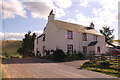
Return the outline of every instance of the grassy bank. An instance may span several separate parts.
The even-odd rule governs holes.
[[[3,41],[2,42],[2,52],[5,53],[17,53],[17,49],[21,46],[22,41],[14,40],[5,40]]]
[[[85,69],[93,71],[102,73],[107,74],[113,76],[120,77],[120,73],[118,73],[118,70],[120,70],[120,67],[118,67],[118,63],[117,60],[113,60],[109,61],[89,61],[83,64],[82,67],[82,68],[86,68]],[[104,63],[102,66],[101,63]],[[109,63],[106,63],[107,62]]]
[[[21,58],[21,55],[18,54],[17,51],[20,46],[21,46],[22,42],[23,41],[15,40],[5,40],[1,41],[2,45],[1,43],[0,46],[2,46],[2,52],[0,53],[4,53],[2,54],[4,55],[0,55],[1,58],[3,58],[16,57]],[[3,54],[5,53],[7,54]],[[6,56],[5,57],[5,55],[6,55]]]
[[[0,80],[1,80],[3,75],[2,72],[1,62],[0,65]]]

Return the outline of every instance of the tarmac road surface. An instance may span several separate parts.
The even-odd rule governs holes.
[[[79,65],[83,63],[84,61],[79,60],[77,61],[66,62],[56,63],[51,61],[43,60],[45,59],[40,59],[36,58],[38,59],[32,58],[34,59],[29,58],[31,59],[12,59],[8,61],[9,60],[3,60],[3,65],[2,65],[4,77],[6,78],[108,78],[112,79],[110,78],[115,78],[115,77],[103,74],[96,72],[91,71],[83,69],[78,69]],[[94,79],[90,79],[92,80]],[[106,79],[102,79],[104,80]]]

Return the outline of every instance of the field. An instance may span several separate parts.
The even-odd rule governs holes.
[[[13,40],[3,40],[5,41],[0,41],[1,45],[0,43],[1,50],[2,49],[0,53],[3,53],[3,55],[0,55],[0,57],[4,58],[17,57],[22,57],[17,53],[17,49],[21,46],[22,42],[23,41]],[[7,56],[6,57],[4,53],[6,53]]]
[[[22,41],[14,40],[6,40],[2,41],[2,53],[17,53],[17,49],[21,46]]]

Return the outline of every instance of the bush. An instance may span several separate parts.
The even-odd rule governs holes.
[[[53,55],[53,60],[57,61],[61,61],[65,59],[66,56],[64,52],[62,51],[64,50],[58,49],[54,51],[52,55]]]
[[[83,56],[82,52],[78,52],[77,55],[80,59],[84,59],[84,54]]]
[[[45,50],[46,55],[50,55],[50,50]]]
[[[109,68],[111,64],[109,61],[103,61],[99,63],[99,66],[102,68]]]

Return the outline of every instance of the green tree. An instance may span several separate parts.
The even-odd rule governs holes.
[[[31,36],[31,32],[29,30],[28,33],[25,34],[25,38],[23,39],[22,46],[16,51],[19,53],[23,55],[24,56],[33,56],[34,46],[34,41],[36,37],[36,34],[34,32]]]
[[[101,32],[105,37],[105,41],[108,43],[112,43],[112,42],[114,38],[113,32],[114,30],[113,28],[111,31],[110,27],[106,27],[108,26],[104,27],[103,26],[103,30],[100,30],[100,34]]]

